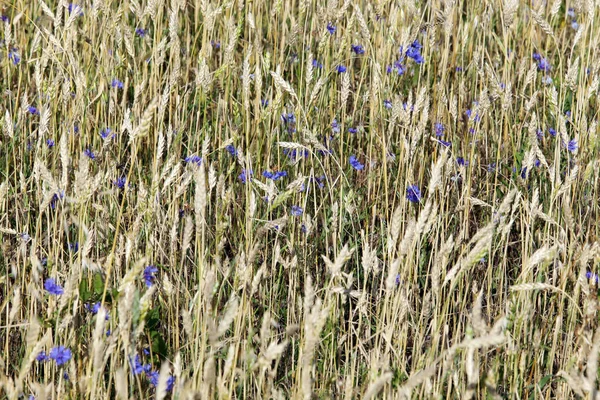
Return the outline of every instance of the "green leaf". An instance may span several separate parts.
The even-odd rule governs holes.
[[[102,296],[104,291],[104,281],[101,275],[99,274],[95,274],[93,278],[93,291],[94,295],[98,296]]]
[[[87,281],[86,279],[82,279],[79,285],[79,292],[80,298],[84,303],[89,301],[88,300],[91,298],[91,294],[89,290]]]
[[[161,335],[158,331],[153,331],[150,333],[152,344],[152,346],[151,346],[153,353],[157,354],[164,358],[167,356],[167,347],[166,343]]]

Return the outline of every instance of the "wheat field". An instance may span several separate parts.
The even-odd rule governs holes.
[[[598,285],[600,270],[600,139],[597,126],[600,67],[600,0],[432,0],[228,0],[3,0],[0,9],[0,399],[600,399],[598,371],[600,348]]]

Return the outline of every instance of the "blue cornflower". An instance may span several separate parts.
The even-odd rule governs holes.
[[[99,311],[101,306],[101,302],[97,302],[93,304],[92,305],[88,304],[85,305],[85,308],[94,315],[96,315]],[[110,317],[108,311],[107,312],[105,316],[105,320],[109,320]]]
[[[291,214],[294,216],[301,216],[303,213],[303,209],[300,207],[296,205],[293,205],[291,209]]]
[[[40,113],[39,110],[35,107],[30,105],[29,107],[28,105],[28,112],[33,115],[38,115],[39,117]]]
[[[48,356],[46,355],[45,351],[41,351],[36,357],[36,360],[39,362],[43,362],[47,360],[48,360]]]
[[[544,138],[544,134],[542,130],[541,129],[537,129],[536,134],[536,135],[538,139],[538,140],[542,140]]]
[[[175,377],[171,375],[167,380],[167,389],[166,387],[167,392],[171,392],[173,390],[175,382]]]
[[[52,139],[47,139],[46,143],[48,148],[51,148],[55,146],[55,141]]]
[[[287,131],[290,133],[294,133],[296,130],[296,119],[294,114],[292,113],[288,113],[287,116],[284,112],[281,116],[282,121],[283,121],[286,126]]]
[[[472,113],[473,113],[471,109],[467,109],[465,113],[467,115],[468,119],[471,119]],[[473,119],[475,122],[479,122],[481,118],[479,114],[477,113],[476,113]]]
[[[136,357],[130,357],[130,364],[132,371],[134,375],[138,375],[144,372],[144,366],[141,362],[139,355],[134,356]]]
[[[56,204],[59,200],[63,199],[65,195],[64,190],[63,192],[62,190],[57,193],[54,194],[51,200],[50,205],[52,209],[55,209],[56,205]]]
[[[410,185],[406,190],[406,198],[411,202],[415,203],[419,203],[421,199],[421,193],[419,187],[416,185]]]
[[[225,147],[225,148],[228,153],[232,156],[234,156],[234,157],[238,155],[238,152],[234,145],[230,144]]]
[[[437,137],[440,137],[444,135],[445,128],[443,124],[439,122],[436,122],[435,125],[435,133]]]
[[[576,31],[579,29],[579,25],[576,20],[573,20],[571,23],[571,28]]]
[[[280,171],[270,172],[265,170],[262,174],[265,178],[270,179],[274,181],[276,181],[288,175],[286,171]]]
[[[126,184],[126,177],[119,177],[112,183],[120,189],[124,189],[124,188]]]
[[[186,157],[184,161],[185,162],[189,164],[190,163],[195,164],[199,166],[202,164],[202,159],[200,156],[196,155],[193,155]]]
[[[567,119],[570,119],[572,115],[571,111],[570,110],[565,112],[565,117],[566,115]]]
[[[211,45],[216,49],[220,49],[221,46],[220,41],[217,41],[211,40]]]
[[[390,100],[386,99],[383,102],[384,107],[388,109],[391,109],[392,107],[392,102]]]
[[[349,129],[348,127],[348,132],[352,134],[356,134],[358,132],[357,128],[351,127]]]
[[[148,378],[151,385],[156,386],[158,385],[159,376],[159,372],[157,371],[151,371],[146,373],[147,378]]]
[[[57,366],[59,366],[67,363],[71,358],[72,357],[71,350],[63,346],[59,346],[52,348],[49,354],[49,358],[55,360]]]
[[[243,169],[241,173],[238,177],[241,181],[241,182],[245,184],[247,181],[251,181],[252,179],[253,172],[254,171],[250,170]]]
[[[364,47],[362,45],[356,44],[358,45],[351,45],[351,49],[355,54],[360,55],[365,53]]]
[[[317,59],[313,59],[312,64],[313,68],[323,69],[321,68],[323,68],[323,64],[319,62],[318,61]]]
[[[420,53],[422,46],[418,41],[419,40],[415,40],[406,51],[406,56],[413,59],[417,64],[422,64],[424,61],[424,59]]]
[[[298,158],[305,157],[303,158],[308,158],[309,154],[310,154],[308,150],[306,149],[302,151],[302,150],[299,151],[295,149],[283,149],[283,154],[287,156],[290,160],[294,161]]]
[[[578,144],[576,140],[577,139],[573,139],[569,141],[567,145],[567,148],[569,152],[574,153],[578,148]]]
[[[9,20],[8,16],[4,15],[0,15],[0,20],[3,22],[7,23]]]
[[[157,267],[156,267],[152,265],[148,265],[144,270],[143,275],[144,280],[147,287],[151,287],[154,283],[156,278],[155,273],[159,272],[158,271]]]
[[[590,271],[589,270],[586,274],[586,279],[591,280],[593,280],[595,284],[598,284],[599,280],[599,276],[597,274]]]
[[[538,53],[534,53],[533,56],[534,60],[537,61],[537,65],[539,70],[541,71],[548,72],[551,70],[551,66],[547,59],[546,58],[541,56],[542,55]]]
[[[340,127],[338,121],[337,123],[337,119],[334,119],[332,122],[332,129],[333,133],[339,133],[340,131]]]
[[[388,65],[386,69],[386,71],[388,74],[394,71],[396,71],[398,75],[403,75],[405,72],[405,67],[402,63],[402,59],[397,61],[392,65]]]
[[[78,5],[73,3],[69,3],[68,6],[68,10],[69,14],[73,13],[74,11],[77,15],[78,16],[82,16],[83,14],[83,9]]]
[[[339,73],[344,73],[348,70],[347,69],[344,65],[338,65],[336,68],[336,72]]]
[[[571,17],[571,18],[575,18],[575,12],[574,8],[570,7],[567,12],[567,15]]]
[[[122,81],[118,80],[117,78],[113,78],[111,84],[111,85],[114,89],[115,87],[119,89],[123,89],[124,85]]]
[[[135,34],[143,38],[147,34],[147,30],[143,28],[136,28],[135,30]]]
[[[49,294],[56,295],[61,295],[64,293],[64,289],[59,285],[56,282],[53,278],[47,278],[44,284],[44,286],[45,290],[49,292]]]
[[[456,160],[458,165],[461,166],[465,166],[465,167],[469,165],[469,162],[462,157],[458,157]]]
[[[490,172],[494,172],[496,169],[497,164],[494,162],[495,163],[490,163],[487,167],[487,171]]]
[[[527,167],[523,167],[521,170],[521,171],[520,175],[522,179],[526,179],[527,177]]]
[[[553,128],[549,128],[548,131],[551,136],[556,137],[556,130]]]
[[[19,54],[16,49],[11,49],[8,54],[8,58],[12,61],[13,65],[16,65],[20,63],[21,59],[20,55]]]
[[[78,123],[75,123],[73,129],[74,133],[77,134],[79,133],[79,127]]]
[[[87,148],[86,148],[84,152],[85,155],[89,158],[93,160],[95,160],[97,156],[95,155],[91,149]]]
[[[79,243],[77,242],[73,243],[68,243],[68,246],[69,250],[75,253],[79,250]]]
[[[441,139],[437,141],[439,142],[439,143],[445,147],[449,147],[453,144],[451,142],[442,140]]]
[[[330,23],[328,23],[327,28],[327,29],[331,35],[335,34],[335,33],[337,29],[338,28]]]
[[[357,170],[362,170],[364,169],[364,165],[360,163],[357,159],[355,155],[351,155],[349,158],[349,162],[352,167]]]
[[[112,132],[111,128],[107,128],[109,127],[102,129],[100,132],[101,137],[104,139],[106,139],[111,133]],[[113,137],[115,136],[113,133]]]

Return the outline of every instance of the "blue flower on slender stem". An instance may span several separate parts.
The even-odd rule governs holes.
[[[344,65],[338,65],[336,68],[336,72],[339,74],[344,73],[348,70],[347,69]]]
[[[0,14],[0,21],[5,22],[5,23],[9,22],[9,20],[8,16],[2,14],[1,16]]]
[[[323,64],[319,62],[318,61],[317,59],[313,59],[312,64],[313,68],[323,69],[321,68],[323,68]]]
[[[452,143],[448,141],[446,141],[439,139],[438,141],[442,146],[447,147],[451,147]]]
[[[416,185],[410,185],[406,190],[406,198],[411,202],[415,203],[419,203],[421,199],[421,192],[418,186]]]
[[[57,366],[59,366],[67,363],[71,358],[72,357],[71,350],[63,346],[59,346],[52,348],[49,354],[49,358],[55,360]]]
[[[263,171],[262,175],[266,178],[271,180],[276,181],[288,175],[286,171],[274,171],[276,172]]]
[[[364,168],[364,164],[361,164],[358,160],[355,155],[351,155],[349,158],[349,162],[352,167],[356,170],[363,170]]]
[[[92,150],[88,148],[86,148],[84,152],[85,155],[89,158],[93,160],[95,160],[97,158],[96,154],[94,154]]]
[[[126,184],[126,177],[119,177],[112,183],[120,189],[124,189]]]
[[[458,157],[456,161],[459,166],[465,166],[465,167],[469,165],[469,162],[467,161],[462,157]]]
[[[234,145],[230,144],[225,147],[225,148],[228,153],[232,156],[236,157],[238,154],[238,152]]]
[[[335,33],[337,29],[338,28],[330,23],[328,23],[327,28],[327,29],[331,35],[335,34]]]
[[[147,372],[146,375],[151,385],[156,386],[158,385],[159,376],[159,372],[157,371],[150,371],[152,372]]]
[[[294,216],[301,216],[303,213],[303,209],[300,207],[296,205],[293,205],[291,209],[291,214]]]
[[[332,129],[333,133],[339,133],[340,131],[340,127],[338,121],[337,123],[337,119],[334,119],[332,122]]]
[[[48,360],[48,356],[46,355],[45,351],[41,351],[36,357],[36,360],[39,362],[43,362],[47,360]]]
[[[351,45],[351,51],[358,55],[361,55],[365,53],[364,47],[362,45],[356,44],[358,45]]]
[[[568,142],[567,147],[568,151],[572,153],[576,152],[578,148],[578,144],[576,140],[577,139],[573,139]]]
[[[243,169],[241,173],[238,177],[241,181],[241,182],[245,184],[247,181],[251,181],[252,179],[253,172],[254,171],[250,170]]]
[[[20,63],[21,59],[20,55],[19,54],[16,49],[10,49],[8,55],[9,60],[12,61],[13,65],[17,65]]]
[[[28,105],[28,112],[33,115],[38,115],[39,117],[40,113],[39,110],[35,107],[30,105],[29,107]]]
[[[211,40],[211,45],[212,45],[214,49],[220,49],[221,46],[220,41],[217,41]]]
[[[533,59],[537,62],[538,70],[546,72],[549,72],[552,68],[550,64],[546,58],[542,56],[538,53],[534,53],[533,55]]]
[[[386,99],[383,102],[384,107],[388,109],[391,109],[392,107],[392,102],[390,100]]]
[[[69,3],[68,6],[68,10],[69,14],[74,13],[76,13],[77,16],[81,16],[85,13],[83,13],[83,9],[78,5],[73,3]]]
[[[139,355],[134,356],[136,357],[130,357],[129,359],[131,368],[134,375],[138,375],[144,372],[144,366],[141,361]]]
[[[435,125],[435,133],[437,137],[440,137],[444,135],[445,128],[443,124],[439,122],[436,122]]]
[[[136,28],[135,30],[135,34],[142,38],[146,36],[147,32],[147,30],[143,28]]]
[[[549,128],[548,130],[549,134],[553,137],[556,137],[556,130],[553,128]]]
[[[46,291],[50,294],[55,295],[61,295],[64,293],[64,289],[59,285],[56,282],[53,278],[47,278],[44,284],[44,287]]]
[[[599,280],[599,276],[597,274],[590,271],[589,270],[586,274],[586,279],[594,281],[593,282],[593,283],[598,284]]]
[[[114,77],[111,83],[111,86],[114,88],[123,89],[124,85],[123,82],[115,78]]]
[[[100,132],[101,137],[104,139],[108,138],[108,137],[112,132],[111,128],[107,128],[109,127],[102,129]],[[115,137],[115,134],[113,134],[112,137]]]
[[[46,143],[48,148],[51,148],[55,146],[55,141],[52,139],[47,139]]]
[[[144,270],[143,276],[145,283],[147,287],[151,287],[154,283],[156,279],[155,275],[158,271],[157,267],[156,267],[152,265],[148,265]]]
[[[352,134],[356,134],[358,132],[357,128],[351,127],[349,129],[348,127],[348,132]]]
[[[418,64],[421,64],[425,61],[420,52],[422,47],[422,45],[417,41],[419,40],[415,40],[406,51],[406,56],[412,59]]]
[[[199,166],[202,164],[202,159],[200,156],[196,155],[192,155],[187,157],[186,157],[184,161],[185,162],[189,164],[195,164]]]

